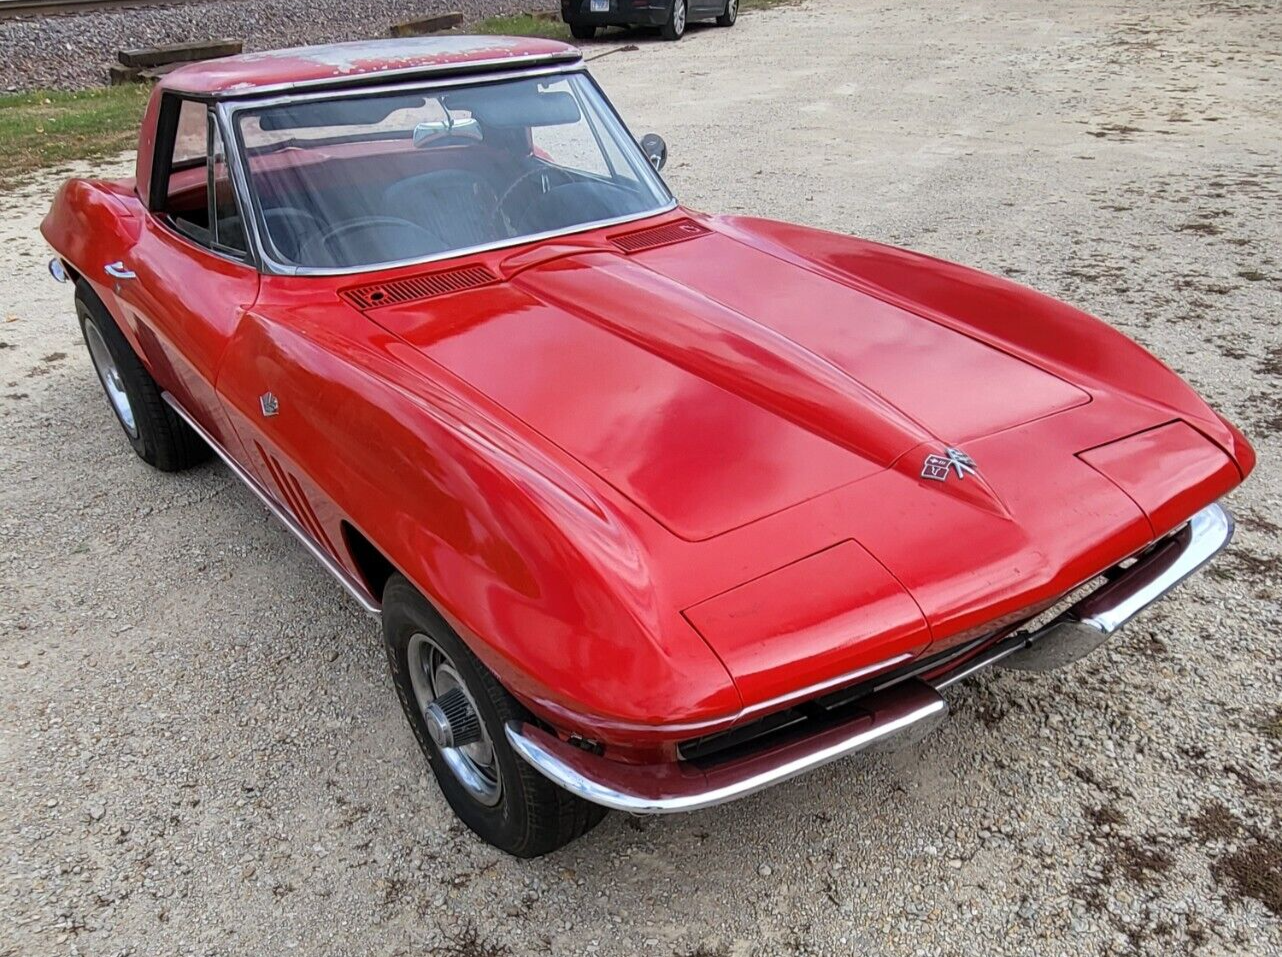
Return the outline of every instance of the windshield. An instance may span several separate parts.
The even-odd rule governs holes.
[[[253,201],[270,258],[283,265],[332,270],[410,262],[646,214],[667,206],[672,198],[595,86],[581,73],[468,86],[360,94],[240,110],[234,115]]]

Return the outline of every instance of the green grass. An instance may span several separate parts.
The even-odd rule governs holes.
[[[538,37],[567,41],[572,38],[568,26],[558,18],[553,20],[528,14],[519,14],[491,17],[466,27],[464,31],[468,33]]]
[[[46,91],[0,96],[0,186],[12,186],[37,172],[73,161],[111,156],[136,146],[140,120],[151,88],[146,85],[131,85],[70,93]]]

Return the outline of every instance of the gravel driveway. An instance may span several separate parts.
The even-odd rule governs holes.
[[[728,807],[660,820],[613,815],[587,838],[548,858],[522,864],[480,844],[456,822],[428,776],[393,695],[376,628],[222,467],[165,477],[136,461],[111,418],[76,332],[68,291],[47,281],[37,225],[56,180],[0,198],[0,666],[0,955],[559,954],[752,955],[809,954],[914,955],[1282,954],[1282,612],[1281,206],[1282,24],[1274,2],[961,0],[832,0],[744,16],[735,30],[699,29],[679,44],[646,43],[595,62],[594,71],[638,132],[659,128],[671,144],[670,184],[695,207],[771,215],[899,243],[1015,277],[1101,315],[1157,352],[1251,434],[1261,458],[1253,480],[1231,498],[1240,529],[1230,553],[1095,656],[1058,675],[992,674],[949,690],[953,720],[911,752],[851,759]]]
[[[78,89],[106,84],[109,68],[119,50],[225,37],[244,40],[246,51],[385,36],[391,24],[449,11],[462,12],[470,23],[491,16],[555,7],[551,0],[305,0],[217,0],[173,5],[114,9],[78,15],[0,20],[0,90],[13,91],[39,88]]]

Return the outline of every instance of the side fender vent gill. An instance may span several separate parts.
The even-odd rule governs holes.
[[[280,494],[278,501],[288,509],[318,545],[322,546],[332,557],[338,554],[296,477],[285,469],[277,459],[265,450],[261,444],[255,441],[255,445]]]
[[[708,234],[712,231],[691,219],[686,218],[670,223],[626,233],[612,235],[609,240],[622,251],[629,254],[648,249],[680,242]]]
[[[425,299],[444,294],[482,286],[495,282],[497,278],[488,268],[479,265],[424,273],[395,280],[352,287],[340,291],[340,295],[357,308],[363,310],[371,309]]]

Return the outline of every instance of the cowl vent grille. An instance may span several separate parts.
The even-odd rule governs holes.
[[[684,241],[708,234],[712,231],[691,219],[683,219],[678,221],[623,234],[618,234],[610,237],[610,241],[619,249],[629,254],[648,249]]]
[[[414,301],[486,285],[496,281],[497,277],[484,266],[477,265],[425,273],[387,282],[367,284],[341,290],[340,295],[357,308],[367,310]]]

